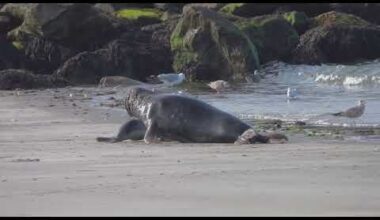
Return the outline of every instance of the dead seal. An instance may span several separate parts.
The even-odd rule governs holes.
[[[143,140],[147,143],[170,140],[186,143],[235,143],[243,133],[250,129],[254,131],[251,126],[232,115],[216,108],[204,102],[194,98],[180,95],[166,94],[157,94],[150,90],[139,87],[130,88],[127,98],[125,100],[125,107],[129,115],[138,119],[147,127]],[[266,136],[255,132],[250,134],[246,142],[249,143],[269,143],[272,136]]]

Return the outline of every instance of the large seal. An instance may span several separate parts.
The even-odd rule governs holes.
[[[235,143],[244,132],[250,129],[249,141],[242,141],[245,143],[253,143],[258,142],[263,143],[267,143],[271,140],[269,136],[262,135],[254,131],[252,127],[234,116],[218,109],[202,101],[187,96],[168,94],[157,94],[147,89],[138,87],[134,87],[129,90],[128,96],[125,100],[125,107],[129,115],[142,121],[147,129],[144,136],[144,142],[149,143],[167,140],[177,141],[187,143]]]

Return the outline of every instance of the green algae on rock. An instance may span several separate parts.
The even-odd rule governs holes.
[[[287,12],[283,14],[282,13],[283,18],[291,24],[297,31],[299,35],[303,34],[310,26],[312,22],[312,18],[311,20],[304,12],[294,11],[290,11],[292,12]]]
[[[21,41],[13,41],[12,44],[15,48],[19,50],[23,50],[24,48],[23,42]]]
[[[161,15],[162,17],[163,12],[157,9],[147,8],[130,8],[126,9],[123,9],[115,12],[118,17],[129,20],[137,20],[143,18],[147,18],[160,19]]]
[[[235,80],[244,79],[247,73],[252,72],[259,67],[259,61],[255,47],[246,35],[237,27],[232,23],[216,12],[205,8],[195,7],[187,7],[172,34],[170,40],[171,48],[174,53],[174,57],[173,70],[185,73],[190,81],[199,80],[215,80],[219,79],[230,80]]]

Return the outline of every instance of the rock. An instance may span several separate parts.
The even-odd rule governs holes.
[[[102,77],[112,75],[117,75],[129,77],[138,80],[143,81],[147,76],[165,71],[171,71],[170,53],[170,49],[166,48],[159,44],[154,43],[151,38],[151,34],[137,30],[127,32],[118,39],[111,42],[104,48],[90,52],[82,52],[67,60],[55,73],[55,75],[60,76],[75,84],[97,84]]]
[[[309,17],[313,17],[326,12],[330,11],[331,9],[330,3],[295,3],[291,4],[288,5],[290,5],[289,9],[291,9],[288,11],[296,11],[303,12]]]
[[[113,13],[116,11],[128,8],[154,8],[155,6],[155,4],[151,3],[95,3],[93,7],[101,10],[108,13]]]
[[[229,3],[219,10],[224,13],[229,14],[245,17],[252,17],[269,14],[277,13],[281,12],[298,11],[304,12],[308,16],[315,16],[322,13],[326,12],[330,10],[330,5],[327,3]]]
[[[1,35],[0,36],[0,70],[12,68],[23,68],[25,64],[26,59],[22,52],[21,52],[13,45],[5,39],[5,36]]]
[[[121,76],[108,76],[101,78],[101,79],[98,86],[102,88],[103,87],[107,87],[124,86],[129,86],[140,85],[144,85],[144,83],[127,77]]]
[[[181,13],[182,12],[182,8],[184,7],[186,3],[154,3],[154,7],[164,11],[168,11],[177,13]]]
[[[287,12],[281,15],[285,18],[284,19],[288,21],[297,32],[300,36],[301,35],[307,30],[311,27],[312,21],[304,12],[292,11],[291,12]]]
[[[174,56],[173,67],[176,72],[184,72],[188,81],[201,80],[211,81],[220,79],[227,80],[235,80],[244,79],[247,74],[254,71],[259,65],[259,61],[254,46],[247,36],[232,23],[220,15],[216,12],[203,7],[186,7],[181,18],[171,36],[170,42]]]
[[[299,36],[296,31],[282,16],[278,15],[266,15],[264,16],[258,16],[253,18],[247,19],[242,19],[234,23],[251,39],[251,41],[256,47],[258,51],[259,57],[261,63],[265,63],[272,60],[286,60],[290,56],[292,51],[297,45],[299,40]]]
[[[331,12],[324,13],[314,18],[314,25],[317,26],[368,26],[372,25],[368,22],[354,15],[333,11],[329,11]]]
[[[107,49],[101,49],[91,52],[82,52],[74,56],[69,59],[55,71],[54,75],[64,78],[73,84],[96,84],[100,79],[102,77],[109,74],[110,71],[112,71],[111,62],[112,62]]]
[[[80,3],[43,3],[15,4],[11,3],[5,5],[2,10],[23,21],[22,25],[8,33],[10,39],[18,41],[23,41],[26,35],[32,35],[45,38],[49,40],[58,42],[63,46],[80,50],[89,50],[97,48],[112,39],[116,38],[124,27],[122,22],[115,17],[101,11],[95,8],[90,4]]]
[[[0,34],[5,34],[9,31],[15,28],[21,24],[21,21],[18,19],[10,15],[9,13],[5,12],[0,12]]]
[[[67,48],[54,42],[48,40],[42,37],[29,36],[29,38],[23,42],[23,50],[25,55],[28,60],[27,68],[32,71],[41,74],[51,74],[62,64],[68,59],[78,53],[79,51],[72,49]]]
[[[214,10],[218,11],[220,9],[227,4],[223,3],[189,3],[191,4],[187,4],[183,7],[183,11],[188,10],[188,8],[195,7],[202,7],[207,9]]]
[[[171,34],[175,28],[178,22],[180,17],[173,17],[173,18],[162,23],[158,24],[151,25],[145,26],[141,28],[141,31],[151,36],[151,40],[150,38],[151,44],[155,47],[157,51],[161,51],[160,53],[166,57],[161,57],[158,53],[156,58],[154,59],[159,59],[158,63],[159,62],[163,63],[166,68],[162,69],[164,71],[168,72],[172,72],[173,70],[171,66],[173,62],[173,56],[171,51],[170,40]],[[153,76],[154,75],[160,74],[157,72],[157,73],[153,72]]]
[[[94,8],[96,8],[101,10],[107,13],[112,14],[115,12],[115,8],[113,4],[111,3],[98,3],[94,5]]]
[[[293,62],[296,63],[317,64],[329,62],[330,63],[343,63],[359,61],[365,59],[374,59],[380,57],[380,28],[369,23],[355,16],[336,12],[328,12],[330,13],[322,14],[315,18],[317,27],[309,30],[301,36],[300,42],[293,52]]]
[[[362,18],[367,21],[372,22],[370,23],[380,24],[380,14],[378,13],[380,9],[380,4],[378,3],[331,3],[330,6],[330,10],[333,10],[338,12],[342,12],[355,15]]]
[[[44,75],[36,75],[31,72],[27,70],[19,69],[9,69],[0,71],[0,89],[5,90],[26,89],[49,88],[59,86],[64,86],[68,84],[62,79],[55,77]]]

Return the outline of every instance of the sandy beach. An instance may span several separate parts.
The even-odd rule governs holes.
[[[123,121],[129,117],[125,111],[108,113],[107,109],[94,109],[85,105],[79,100],[62,99],[59,92],[52,90],[30,92],[0,91],[0,216],[373,216],[380,215],[380,143],[337,140],[306,139],[295,135],[290,137],[289,144],[261,144],[236,146],[232,144],[180,144],[175,142],[148,145],[143,142],[126,142],[110,144],[96,142],[96,136],[113,136]]]

